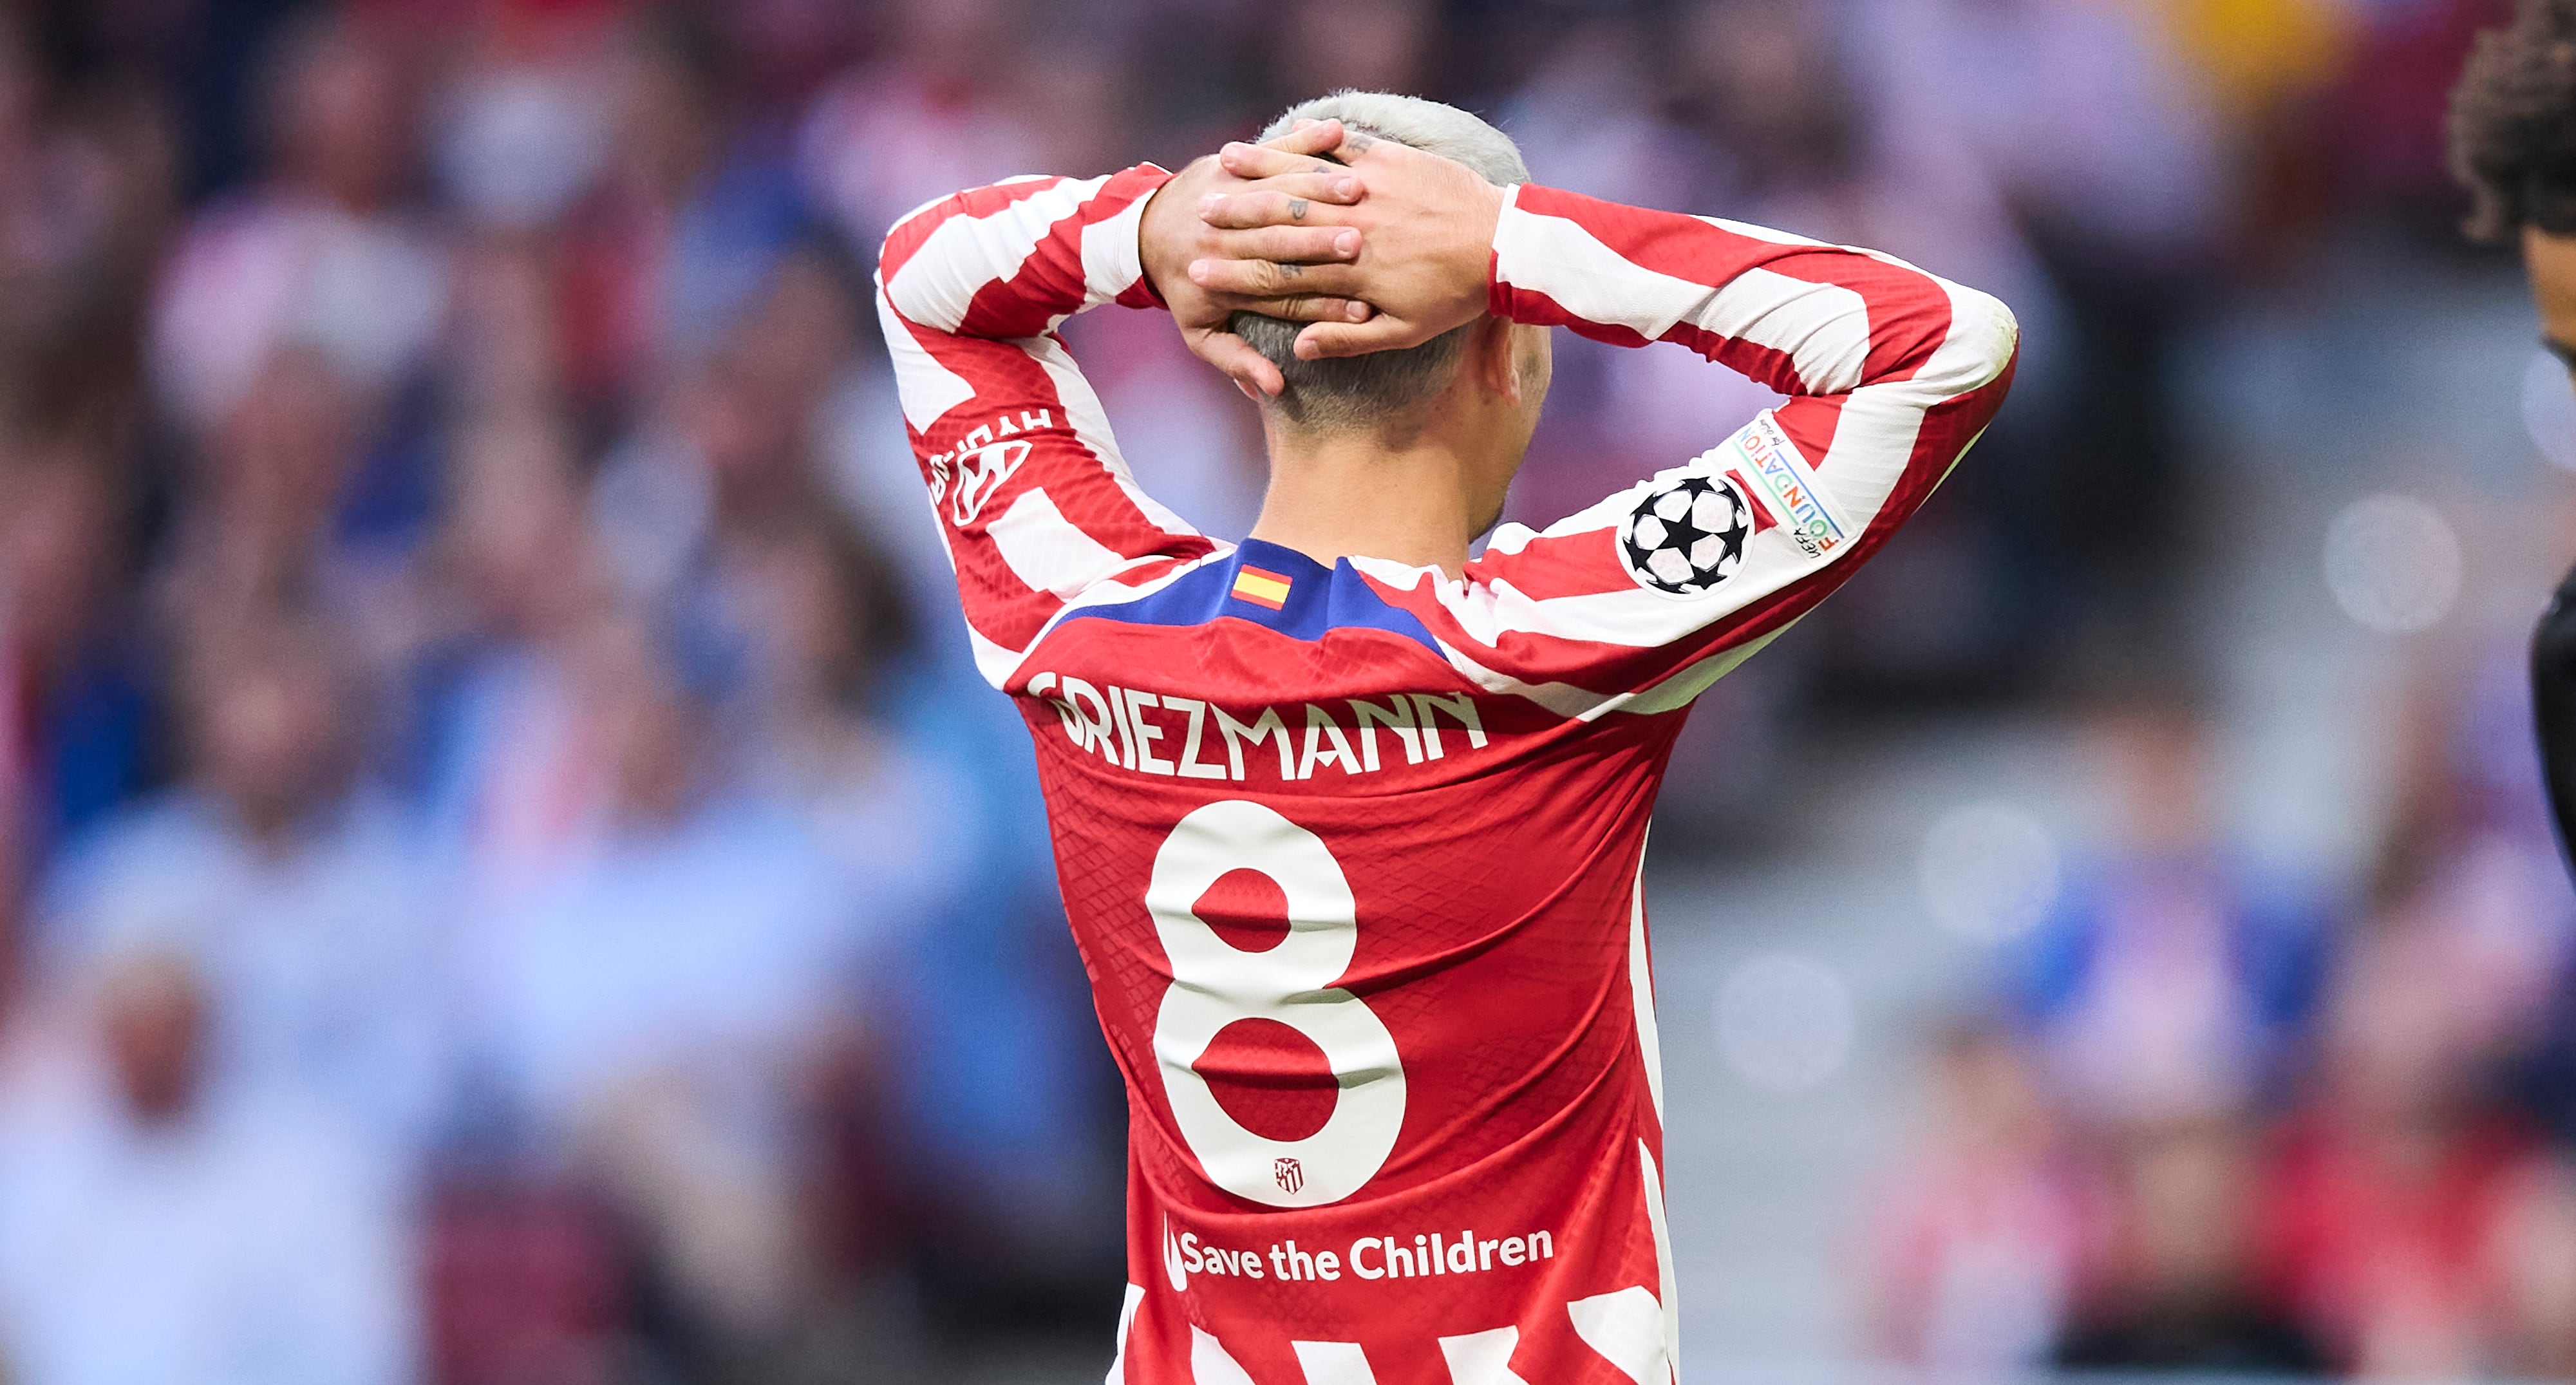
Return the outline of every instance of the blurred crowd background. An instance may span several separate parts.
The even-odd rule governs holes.
[[[1024,732],[974,676],[877,337],[868,276],[884,228],[923,200],[1009,175],[1186,162],[1301,97],[1344,86],[1422,92],[1496,117],[1547,183],[1883,248],[2007,298],[2026,326],[2022,383],[1982,448],[1876,570],[1702,702],[1659,814],[1659,958],[1722,945],[1737,920],[1700,885],[1842,854],[1828,745],[1933,746],[1960,727],[2032,727],[2095,810],[2065,817],[1975,804],[1932,825],[1919,903],[1977,940],[1955,983],[1880,1035],[1907,1077],[1864,1134],[1887,1165],[1844,1229],[1840,1358],[1967,1372],[2115,1365],[2576,1376],[2576,903],[2538,798],[2516,642],[2576,537],[2550,457],[2576,463],[2576,394],[2529,354],[2511,258],[2459,245],[2441,128],[2446,89],[2492,0],[707,0],[10,0],[0,7],[0,1367],[9,1381],[499,1385],[1097,1378],[1119,1302],[1123,1110],[1059,910]],[[1541,523],[1722,438],[1767,398],[1690,357],[1561,341],[1556,394],[1512,511]],[[1256,420],[1155,314],[1104,311],[1069,328],[1147,489],[1214,534],[1247,529],[1262,481]],[[2442,486],[2444,424],[2353,445],[2416,456],[2418,487],[2366,494],[2310,533],[2281,470],[2211,410],[2290,438],[2347,435],[2372,401],[2424,397],[2507,429],[2472,498]],[[2275,646],[2237,575],[2329,594],[2296,618],[2354,622],[2388,699],[2271,709],[2309,759],[2235,753],[2243,669]],[[2321,832],[2248,830],[2231,806],[2254,776],[2306,764],[2346,810]],[[1719,996],[1718,1028],[1755,1052],[1816,991],[1786,962]],[[2491,326],[2503,341],[2444,393],[2408,362]],[[1695,1363],[1729,1360],[1723,1332],[1693,1332]]]

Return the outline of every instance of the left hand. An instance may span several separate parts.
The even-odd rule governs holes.
[[[1139,250],[1145,273],[1170,309],[1189,349],[1233,379],[1249,395],[1278,395],[1285,387],[1277,367],[1229,329],[1231,314],[1241,310],[1297,322],[1359,323],[1372,316],[1368,306],[1349,298],[1308,289],[1293,280],[1305,267],[1347,261],[1359,252],[1360,232],[1344,227],[1299,224],[1320,204],[1342,204],[1361,195],[1357,175],[1315,155],[1344,142],[1339,121],[1310,123],[1259,147],[1280,157],[1269,173],[1248,179],[1228,172],[1214,156],[1195,161],[1152,196],[1139,227]],[[1280,285],[1260,292],[1236,292],[1203,286],[1188,274],[1190,264],[1221,252],[1237,253],[1256,248],[1266,261],[1283,267]],[[1281,223],[1256,232],[1221,232],[1203,219],[1200,210],[1216,197],[1256,193],[1279,204]]]

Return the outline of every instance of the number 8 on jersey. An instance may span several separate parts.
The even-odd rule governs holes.
[[[1182,818],[1157,852],[1145,900],[1174,977],[1158,1009],[1153,1045],[1176,1123],[1211,1182],[1240,1197],[1280,1208],[1318,1206],[1349,1198],[1378,1173],[1396,1143],[1405,1110],[1405,1075],[1391,1032],[1357,995],[1336,986],[1356,955],[1357,931],[1355,899],[1339,862],[1320,838],[1268,807],[1239,799],[1205,804]],[[1325,1054],[1337,1084],[1332,1113],[1320,1129],[1300,1140],[1277,1140],[1249,1131],[1225,1110],[1194,1065],[1228,1024],[1265,1019],[1290,1027]],[[1232,946],[1194,912],[1196,903],[1221,877],[1238,870],[1253,870],[1273,881],[1287,900],[1288,933],[1271,949],[1252,953]]]

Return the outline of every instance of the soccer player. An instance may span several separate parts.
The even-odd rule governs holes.
[[[2539,308],[2543,345],[2576,373],[2576,0],[2522,0],[2509,27],[2482,33],[2452,97],[2452,163],[2475,197],[2469,232],[2481,240],[2518,242]],[[2545,777],[2563,847],[2576,852],[2576,571],[2569,572],[2535,630],[2532,655],[2536,720]]]
[[[909,424],[984,673],[1021,705],[1035,738],[1067,909],[1130,1100],[1127,1293],[1111,1380],[1159,1385],[1668,1385],[1678,1351],[1661,1173],[1662,1101],[1640,866],[1665,757],[1694,697],[1823,598],[1884,543],[1985,427],[2009,386],[2017,329],[2001,303],[1894,260],[1724,221],[1620,206],[1533,184],[1509,139],[1467,112],[1408,97],[1346,93],[1292,109],[1267,135],[1172,174],[1147,165],[1095,180],[1034,178],[961,193],[905,218],[884,245],[879,298]],[[1689,349],[1793,396],[1704,451],[1541,531],[1494,525],[1540,412],[1555,324],[1616,344]],[[1205,536],[1137,490],[1057,324],[1110,302],[1170,309],[1192,346],[1260,397],[1271,475],[1259,523],[1239,544]]]

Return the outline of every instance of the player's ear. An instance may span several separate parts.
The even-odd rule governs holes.
[[[1537,382],[1527,378],[1527,367],[1517,346],[1508,320],[1488,315],[1478,318],[1469,328],[1467,347],[1467,368],[1474,372],[1486,391],[1504,403],[1516,405]]]

